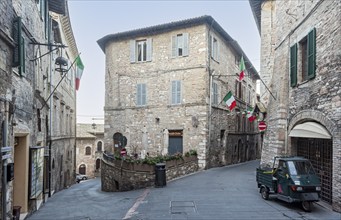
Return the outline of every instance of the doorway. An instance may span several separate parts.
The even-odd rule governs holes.
[[[183,153],[183,131],[181,130],[170,130],[169,133],[169,138],[168,153],[171,155],[178,153]]]
[[[29,177],[28,173],[29,161],[29,136],[28,135],[24,136],[15,136],[14,157],[14,169],[13,192],[13,206],[21,206],[21,213],[26,213],[28,210],[28,195]]]

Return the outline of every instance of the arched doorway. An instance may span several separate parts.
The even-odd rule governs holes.
[[[99,157],[96,161],[96,170],[99,170],[100,168],[101,159],[100,161]]]
[[[328,203],[332,204],[333,179],[332,175],[333,171],[333,144],[332,137],[330,133],[325,126],[318,122],[310,119],[309,122],[306,118],[305,121],[298,121],[289,128],[289,136],[291,139],[292,150],[296,150],[297,156],[302,156],[310,160],[313,166],[315,171],[319,177],[321,181],[321,199]]]
[[[86,174],[86,168],[85,164],[81,164],[79,167],[79,174],[87,175]]]

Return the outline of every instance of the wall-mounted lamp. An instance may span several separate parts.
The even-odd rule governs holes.
[[[62,57],[57,57],[55,61],[55,65],[57,65],[57,67],[55,69],[56,71],[61,73],[62,75],[63,73],[68,71],[68,60],[66,58]]]
[[[158,117],[155,118],[156,123],[159,123],[160,122],[160,118]]]
[[[92,128],[95,129],[96,129],[97,125],[96,127],[96,123],[92,123]]]

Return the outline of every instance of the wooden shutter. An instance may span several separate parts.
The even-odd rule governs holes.
[[[134,40],[130,40],[130,61],[131,63],[135,63],[136,61],[136,41]]]
[[[308,37],[308,43],[307,41],[308,47],[308,54],[307,52],[308,58],[308,77],[309,79],[313,79],[315,77],[316,57],[316,29],[314,28],[313,30],[309,32]]]
[[[20,46],[20,59],[19,74],[21,77],[25,72],[25,41],[23,37],[21,37]]]
[[[152,59],[152,40],[153,39],[149,38],[147,40],[147,56],[146,61],[151,61]]]
[[[172,97],[171,103],[174,104],[176,103],[176,81],[172,81],[172,92],[171,99]]]
[[[213,58],[213,53],[212,55],[213,49],[213,39],[212,35],[209,35],[208,44],[209,53],[211,58]]]
[[[297,84],[297,44],[294,44],[290,49],[290,82],[292,87],[296,86]]]
[[[177,96],[176,100],[177,98],[177,103],[181,103],[180,99],[181,101],[181,85],[180,81],[176,81],[177,87]]]
[[[183,33],[183,56],[188,56],[189,54],[189,34],[187,33]]]
[[[137,105],[140,106],[141,104],[141,94],[142,96],[141,88],[141,84],[137,84]]]
[[[172,36],[171,40],[172,48],[172,56],[173,58],[177,56],[177,51],[178,53],[177,46],[177,36]]]
[[[220,45],[218,39],[216,39],[217,49],[216,54],[216,58],[215,56],[216,61],[219,61],[220,51]]]
[[[147,96],[146,91],[146,84],[142,84],[142,94],[141,99],[142,97],[141,103],[142,105],[146,105],[146,94]]]
[[[21,34],[22,28],[21,17],[19,17],[15,19],[13,23],[13,38],[16,45],[15,46],[13,56],[13,61],[12,66],[14,67],[18,67],[20,64],[21,51],[20,46],[22,44],[20,44],[22,37],[22,32]]]

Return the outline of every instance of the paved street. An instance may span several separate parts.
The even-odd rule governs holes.
[[[120,219],[143,220],[182,219],[200,219],[204,220],[223,219],[269,219],[273,220],[282,219],[298,219],[341,220],[341,214],[334,212],[327,208],[319,204],[315,204],[312,213],[305,213],[298,205],[289,204],[273,199],[266,201],[261,198],[255,180],[255,171],[259,164],[259,161],[253,161],[242,164],[211,169],[199,172],[167,183],[167,186],[160,188],[151,188],[127,192],[111,193],[102,192],[100,189],[100,179],[95,179],[82,182],[71,187],[56,194],[36,212],[28,218],[29,220],[48,219]]]

